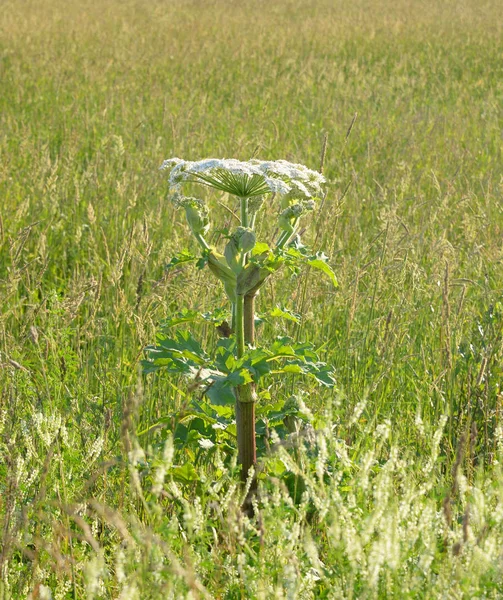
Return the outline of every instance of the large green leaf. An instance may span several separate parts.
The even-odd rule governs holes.
[[[234,405],[236,399],[231,386],[229,384],[227,378],[223,377],[221,378],[215,378],[206,390],[205,394],[213,405],[220,406]]]
[[[327,262],[328,257],[322,253],[317,253],[315,258],[308,259],[307,262],[308,265],[322,272],[329,277],[335,287],[338,287],[338,282],[334,272]]]
[[[305,342],[298,343],[287,337],[280,337],[275,340],[268,349],[262,348],[249,350],[241,359],[235,361],[235,370],[226,377],[234,385],[235,372],[242,378],[243,368],[251,374],[255,382],[266,375],[293,373],[304,374],[313,377],[324,385],[331,386],[335,385],[335,381],[332,368],[320,360],[318,355],[312,344]],[[242,382],[241,378],[238,383]]]
[[[191,462],[187,462],[182,466],[176,466],[171,469],[171,473],[174,479],[184,483],[196,482],[200,479],[198,474],[195,468]]]
[[[191,335],[189,331],[177,331],[174,338],[165,337],[164,333],[158,334],[158,344],[155,346],[147,346],[146,351],[147,360],[142,361],[143,369],[144,373],[154,372],[160,368],[164,368],[171,372],[186,374],[190,374],[195,369],[201,368],[209,362],[209,358],[200,345]]]
[[[269,316],[273,317],[277,317],[292,321],[299,324],[301,320],[301,316],[298,314],[284,307],[277,306],[269,312]]]
[[[290,268],[294,268],[294,270],[302,265],[306,265],[318,270],[328,276],[334,286],[337,287],[338,283],[334,272],[328,263],[328,256],[322,252],[318,252],[314,254],[305,246],[300,241],[294,241],[286,250],[276,249],[276,252]]]
[[[173,257],[166,267],[166,269],[173,268],[181,264],[187,263],[195,261],[198,258],[192,254],[187,250],[183,250],[173,256]]]
[[[175,314],[165,319],[161,322],[161,330],[167,329],[179,324],[191,322],[195,321],[199,317],[200,313],[198,311],[186,309],[182,309],[182,310]]]

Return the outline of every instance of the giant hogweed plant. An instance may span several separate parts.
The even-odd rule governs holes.
[[[282,160],[272,161],[251,160],[244,162],[232,159],[207,159],[195,162],[173,158],[165,161],[161,168],[169,173],[170,197],[177,207],[184,209],[189,227],[201,249],[201,256],[196,263],[200,269],[206,267],[221,281],[229,303],[231,325],[211,353],[204,350],[188,330],[172,327],[193,320],[197,313],[186,309],[166,320],[157,338],[157,345],[146,348],[145,373],[162,369],[190,377],[214,408],[234,404],[238,457],[241,468],[241,480],[246,490],[244,508],[249,514],[253,512],[251,501],[257,490],[256,464],[257,460],[255,421],[258,385],[263,377],[296,373],[314,378],[322,385],[331,386],[335,383],[331,368],[320,360],[312,344],[295,342],[288,337],[277,338],[268,346],[257,345],[255,335],[255,298],[267,279],[284,266],[294,269],[308,265],[323,272],[336,285],[336,278],[323,253],[313,253],[303,245],[297,232],[301,221],[312,211],[323,194],[324,175],[304,166]],[[202,199],[183,195],[188,183],[199,183],[229,195],[229,209],[239,217],[240,225],[227,235],[223,252],[209,242],[210,210]],[[273,201],[278,205],[277,238],[273,243],[257,239],[256,228],[264,203]],[[171,265],[198,259],[184,250],[171,261]],[[218,320],[217,311],[205,316]]]

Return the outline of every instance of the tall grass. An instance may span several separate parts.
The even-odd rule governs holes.
[[[382,1],[176,2],[31,2],[3,2],[0,14],[0,452],[1,593],[4,598],[45,597],[65,598],[202,597],[228,598],[495,597],[501,594],[500,423],[502,370],[502,114],[501,9],[498,2]],[[185,381],[140,377],[137,363],[163,317],[185,305],[204,310],[223,304],[222,290],[189,268],[165,270],[174,251],[191,243],[166,199],[166,185],[157,169],[165,156],[284,157],[317,168],[325,134],[329,140],[324,173],[333,182],[319,218],[304,237],[312,246],[328,248],[341,285],[335,293],[309,271],[279,282],[271,305],[259,300],[257,309],[265,313],[277,303],[307,316],[299,326],[287,321],[262,324],[264,338],[285,332],[318,343],[337,370],[338,392],[311,392],[308,382],[283,381],[271,391],[283,399],[301,390],[317,434],[308,425],[297,432],[303,443],[277,446],[266,459],[259,524],[240,519],[233,467],[213,456],[171,453],[169,430],[191,401]],[[182,466],[194,462],[198,479],[187,483]],[[214,330],[201,325],[200,337],[214,340]]]

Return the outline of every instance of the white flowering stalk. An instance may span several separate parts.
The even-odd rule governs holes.
[[[274,193],[283,196],[290,196],[292,200],[318,198],[322,195],[322,185],[325,181],[323,175],[300,164],[291,163],[283,160],[271,161],[265,161],[254,159],[247,161],[241,161],[234,159],[206,159],[193,162],[175,158],[171,158],[164,161],[160,169],[170,170],[169,181],[171,187],[177,189],[185,182],[200,182],[220,191],[226,192],[239,198],[249,198],[270,193]]]
[[[185,209],[189,225],[197,241],[208,254],[208,260],[211,271],[223,282],[227,295],[233,304],[237,304],[237,296],[244,295],[251,290],[237,289],[240,272],[246,267],[248,253],[253,249],[255,241],[249,249],[238,252],[234,248],[237,231],[232,235],[224,256],[209,245],[204,237],[209,227],[209,210],[202,200],[181,195],[183,183],[201,183],[217,190],[236,196],[240,203],[241,228],[253,232],[257,214],[269,193],[277,196],[282,209],[278,224],[281,231],[276,247],[282,249],[295,233],[300,217],[315,207],[316,202],[323,194],[322,186],[325,181],[323,175],[302,165],[282,160],[266,161],[255,159],[248,161],[241,161],[234,159],[206,159],[198,161],[186,161],[179,158],[169,158],[162,163],[161,170],[169,170],[169,182],[172,201],[178,206]],[[248,273],[241,279],[259,286],[265,278],[265,272],[257,280],[257,273]]]
[[[315,208],[316,200],[323,196],[322,186],[325,181],[323,175],[302,165],[280,160],[275,161],[222,159],[206,159],[198,161],[186,161],[179,158],[171,158],[163,162],[161,169],[169,172],[168,178],[171,197],[176,205],[185,209],[187,220],[191,230],[206,256],[209,268],[223,284],[227,295],[232,304],[233,326],[236,337],[236,352],[238,360],[244,356],[247,345],[254,346],[254,298],[267,277],[282,264],[281,252],[296,231],[300,218]],[[188,183],[199,183],[236,197],[240,206],[240,226],[230,235],[223,254],[209,244],[204,237],[209,229],[209,211],[203,200],[183,196],[183,185]],[[241,478],[243,485],[250,485],[246,503],[248,513],[253,513],[252,500],[257,488],[256,470],[255,423],[255,383],[246,383],[235,387],[237,433],[239,457],[242,468]],[[278,225],[281,233],[276,243],[276,253],[268,250],[250,258],[256,245],[255,223],[256,217],[267,197],[275,197],[281,209]]]

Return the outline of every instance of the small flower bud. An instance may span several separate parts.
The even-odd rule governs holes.
[[[205,234],[209,228],[209,210],[202,200],[195,198],[182,196],[179,194],[175,194],[172,199],[176,206],[185,208],[187,221],[191,229],[194,234]]]
[[[279,219],[279,226],[283,231],[293,232],[294,221],[300,217],[302,213],[302,207],[298,204],[294,204],[284,209],[281,213]]]
[[[256,241],[256,235],[254,231],[250,228],[238,227],[234,235],[237,239],[239,248],[242,252],[246,253],[250,251],[254,248]]]
[[[313,210],[315,207],[315,202],[312,200],[306,200],[299,203],[293,204],[284,209],[281,213],[279,219],[279,227],[285,231],[292,232],[296,221],[306,212]]]
[[[256,236],[254,231],[248,228],[238,227],[234,233],[231,236],[225,248],[224,253],[226,259],[229,266],[235,273],[239,273],[242,269],[241,260],[242,255],[252,250],[256,242]]]

